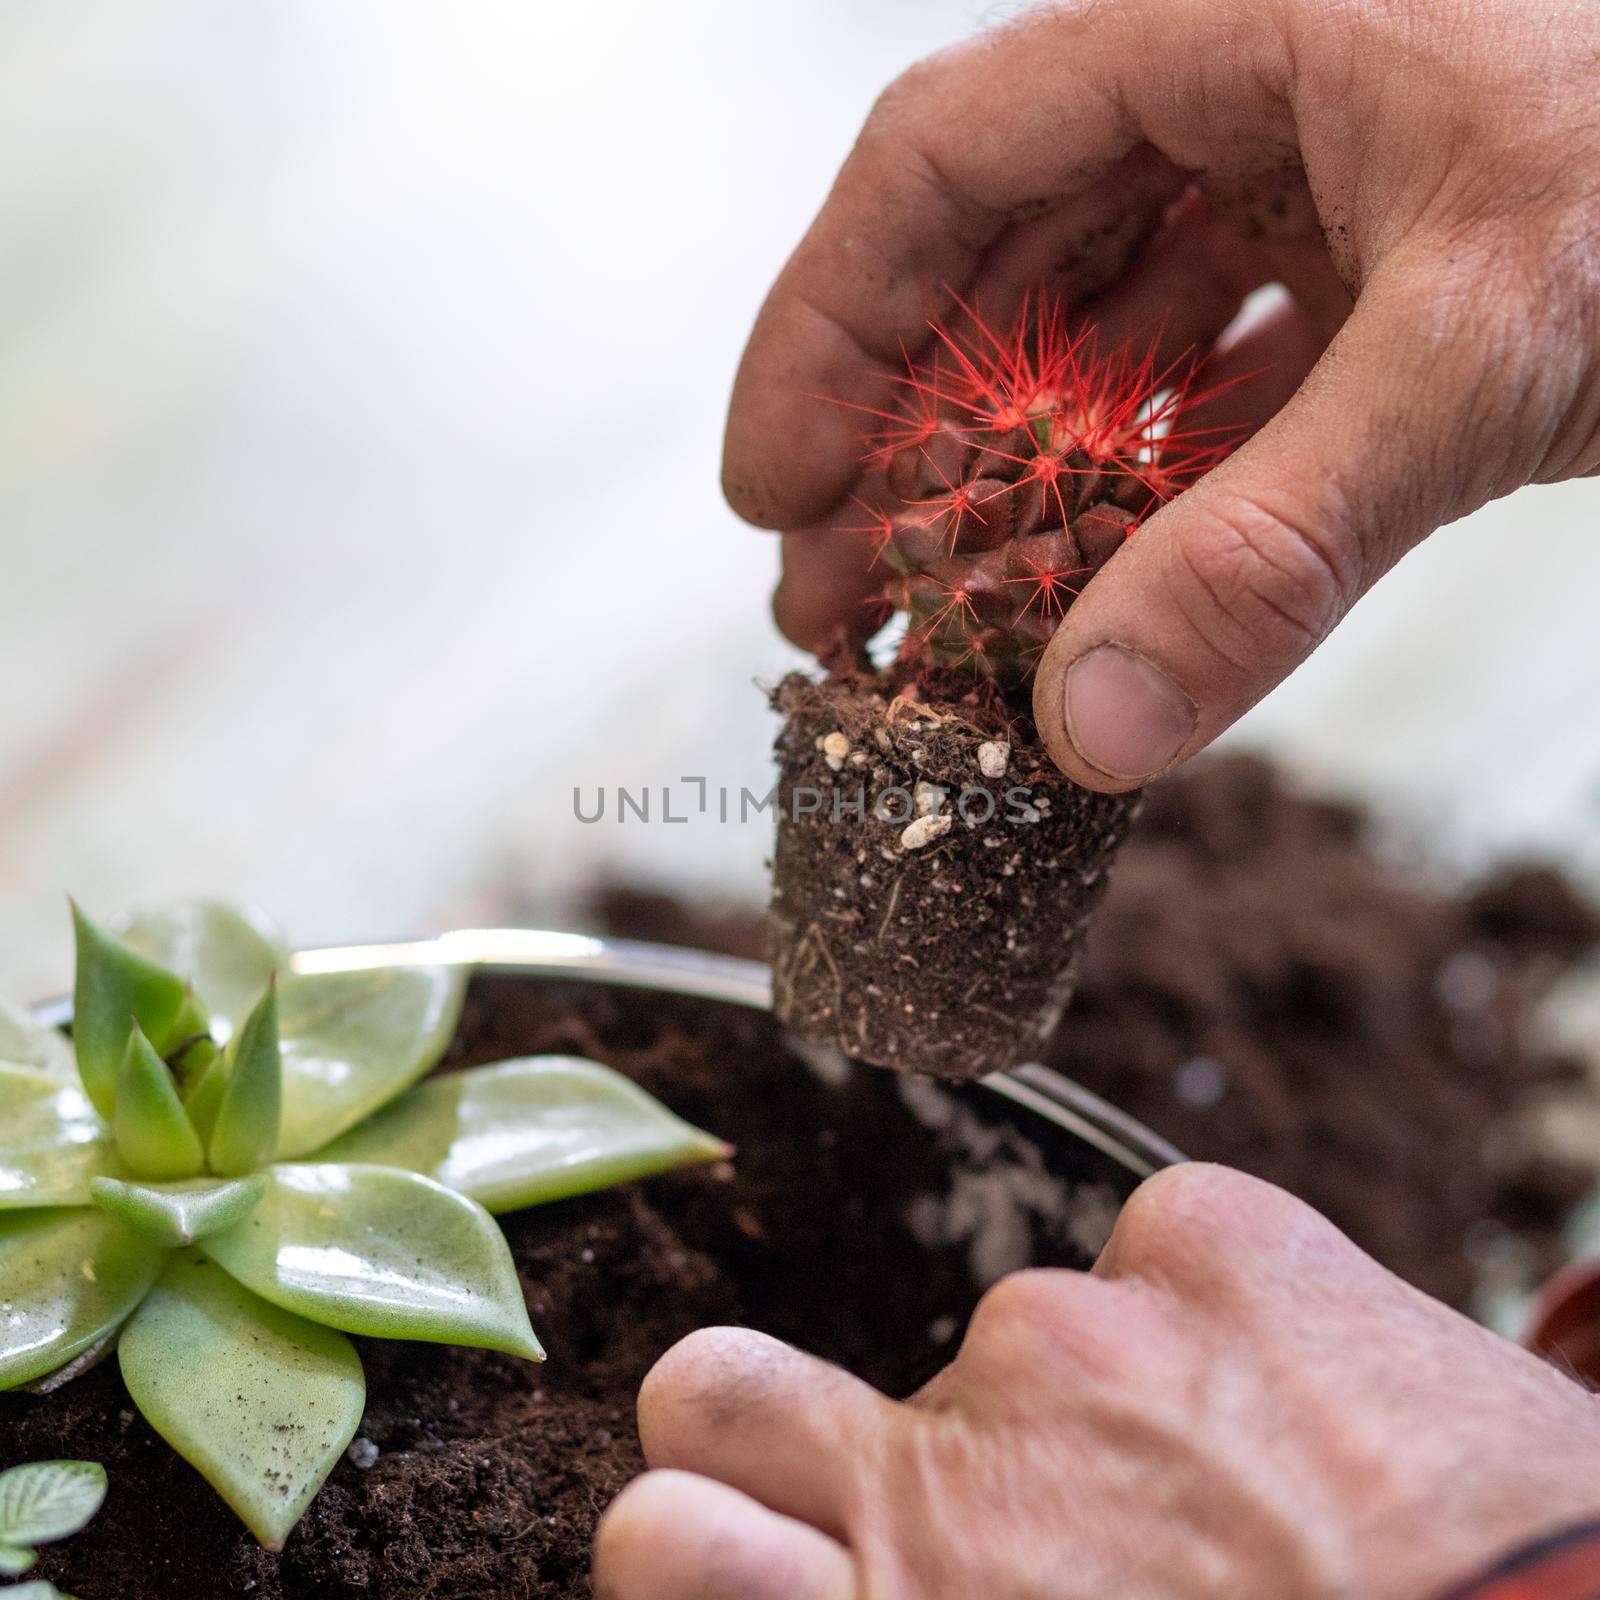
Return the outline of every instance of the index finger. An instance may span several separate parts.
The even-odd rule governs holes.
[[[1108,202],[1132,205],[1139,190],[1118,163],[1160,168],[1169,193],[1178,193],[1192,172],[1267,146],[1278,165],[1293,130],[1263,71],[1241,76],[1226,98],[1207,93],[1201,75],[1208,60],[1238,60],[1238,39],[1224,52],[1208,50],[1206,35],[1239,25],[1232,14],[1196,0],[1132,0],[1110,5],[1087,2],[1046,9],[924,61],[901,78],[876,105],[819,215],[780,275],[759,315],[735,381],[724,452],[723,489],[735,511],[758,526],[789,530],[826,519],[858,476],[860,452],[856,407],[889,409],[904,353],[917,354],[958,295],[965,297],[1009,232],[1044,218],[1065,242]]]

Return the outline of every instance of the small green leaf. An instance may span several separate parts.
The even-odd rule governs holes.
[[[37,1559],[36,1551],[0,1542],[0,1575],[9,1576],[19,1576],[31,1569]],[[5,1591],[8,1597],[23,1593],[21,1589]]]
[[[27,1463],[0,1473],[0,1542],[14,1546],[34,1546],[62,1540],[80,1531],[97,1513],[105,1497],[107,1486],[106,1470],[96,1462],[61,1460]]]
[[[216,1266],[191,1251],[170,1256],[161,1279],[123,1331],[118,1353],[126,1387],[140,1411],[176,1451],[198,1469],[266,1547],[279,1550],[356,1432],[365,1405],[365,1383],[359,1358],[347,1338],[261,1300]]]
[[[420,1172],[498,1212],[555,1200],[686,1165],[723,1159],[731,1148],[678,1118],[632,1081],[603,1065],[578,1058],[549,1056],[515,1060],[432,1078],[413,1088],[317,1154],[318,1161],[394,1166]]]
[[[185,1110],[169,1069],[138,1025],[133,1025],[117,1080],[113,1125],[118,1151],[132,1174],[155,1181],[191,1178],[204,1170],[205,1158],[199,1136]]]
[[[84,1205],[89,1201],[89,1179],[100,1174],[120,1174],[122,1168],[106,1125],[77,1086],[26,1068],[0,1065],[0,1211],[31,1207]]]
[[[275,971],[286,969],[290,952],[278,928],[256,910],[215,900],[195,899],[132,914],[119,929],[126,945],[138,953],[190,981],[210,1009],[214,1034],[223,1045],[235,1034]]]
[[[16,1066],[42,1073],[58,1081],[80,1085],[72,1046],[59,1030],[39,1023],[26,1011],[0,999],[0,1064]]]
[[[159,1271],[164,1252],[93,1207],[0,1214],[0,1315],[4,1341],[0,1343],[0,1391],[27,1383],[60,1369],[123,1322],[143,1297]]]
[[[271,1158],[279,1137],[284,1073],[279,1039],[277,987],[270,979],[265,993],[245,1021],[229,1050],[225,1081],[222,1087],[209,1140],[210,1166],[220,1174],[237,1175],[253,1171]]]
[[[72,1031],[83,1088],[100,1113],[109,1120],[113,1116],[117,1078],[130,1036],[130,1018],[135,1018],[159,1053],[177,1042],[169,1033],[184,1007],[185,985],[175,974],[136,955],[92,921],[74,904],[72,909],[77,949],[77,971]]]
[[[437,1063],[455,1034],[465,987],[465,972],[459,968],[417,967],[285,978],[280,987],[280,1018],[284,1072],[283,1122],[276,1154],[282,1160],[307,1155],[351,1127],[427,1073]]]
[[[168,1184],[136,1184],[109,1178],[96,1178],[89,1184],[95,1204],[159,1246],[173,1249],[238,1223],[257,1204],[267,1189],[267,1179],[263,1173],[236,1179],[199,1178]]]
[[[47,1580],[33,1580],[27,1583],[5,1590],[4,1600],[73,1600],[73,1598],[58,1590]]]
[[[532,1359],[542,1359],[543,1352],[533,1333],[509,1248],[495,1221],[478,1204],[418,1174],[384,1167],[292,1164],[273,1167],[267,1195],[243,1222],[202,1242],[201,1248],[251,1290],[288,1310],[351,1333],[501,1349]]]

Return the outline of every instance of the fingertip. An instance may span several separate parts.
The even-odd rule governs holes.
[[[652,1467],[686,1467],[703,1472],[721,1442],[737,1438],[754,1417],[768,1423],[802,1405],[807,1383],[831,1369],[778,1339],[754,1329],[728,1326],[703,1328],[686,1335],[661,1356],[643,1379],[637,1402],[637,1423],[645,1458]]]
[[[770,531],[782,531],[781,503],[762,475],[748,463],[743,452],[736,449],[731,422],[725,443],[720,477],[723,496],[730,509],[743,521],[759,529]]]
[[[872,565],[871,555],[858,536],[827,527],[782,535],[782,571],[772,602],[774,621],[785,637],[798,647],[818,654],[842,635],[849,642],[860,643],[871,637],[887,620],[887,607],[882,601],[882,581]]]
[[[593,1567],[594,1586],[599,1600],[776,1600],[849,1600],[854,1591],[852,1563],[844,1548],[818,1530],[773,1511],[735,1489],[687,1472],[662,1470],[646,1473],[624,1489],[602,1518],[596,1533]]]
[[[821,316],[788,288],[792,265],[780,278],[758,317],[736,375],[725,426],[721,485],[729,505],[743,520],[772,531],[805,527],[822,520],[842,501],[860,472],[863,433],[893,393],[890,371],[877,366],[837,323]]]

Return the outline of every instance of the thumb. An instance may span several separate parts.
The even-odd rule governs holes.
[[[1509,302],[1449,290],[1462,268],[1431,256],[1406,269],[1393,259],[1370,279],[1345,326],[1283,410],[1228,461],[1151,518],[1083,590],[1042,658],[1034,690],[1035,721],[1053,757],[1068,776],[1094,789],[1116,792],[1144,782],[1205,747],[1311,654],[1371,584],[1428,532],[1532,476],[1546,445],[1508,353],[1529,346],[1512,335]]]

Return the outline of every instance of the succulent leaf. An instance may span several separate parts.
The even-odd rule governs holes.
[[[93,1206],[73,1209],[46,1209],[0,1215],[0,1299],[6,1308],[4,1345],[0,1347],[0,1391],[26,1384],[60,1369],[116,1329],[140,1302],[161,1269],[162,1250]]]
[[[83,1349],[69,1362],[42,1377],[20,1386],[22,1391],[34,1395],[51,1394],[75,1381],[101,1364],[114,1349],[120,1325],[108,1328],[92,1343]]]
[[[67,1595],[45,1580],[34,1580],[11,1588],[6,1591],[5,1600],[74,1600],[71,1596]]]
[[[216,1053],[203,1071],[193,1077],[183,1092],[185,1107],[204,1144],[208,1147],[231,1071],[231,1058],[227,1051]]]
[[[402,1167],[425,1175],[498,1213],[587,1192],[684,1165],[719,1160],[731,1153],[727,1145],[680,1119],[628,1078],[599,1064],[578,1058],[547,1056],[508,1061],[433,1078],[413,1088],[316,1155],[319,1161]]]
[[[113,1117],[117,1082],[129,1038],[131,1017],[135,1019],[159,1052],[177,1041],[170,1033],[185,1005],[185,984],[174,974],[134,953],[72,905],[77,954],[73,1036],[80,1076],[86,1093],[104,1118]]]
[[[28,1463],[0,1473],[0,1543],[13,1547],[28,1547],[62,1540],[78,1532],[97,1513],[105,1497],[107,1486],[106,1470],[96,1462],[59,1460]]]
[[[186,1058],[190,1057],[197,1046],[210,1044],[211,1015],[203,1000],[190,982],[185,982],[183,1001],[168,1030],[168,1042],[163,1053],[170,1058],[180,1054]]]
[[[58,1030],[39,1023],[26,1011],[0,999],[0,1064],[19,1067],[46,1075],[58,1081],[80,1085],[72,1046]]]
[[[159,1246],[175,1249],[240,1222],[259,1201],[268,1187],[264,1173],[233,1179],[199,1178],[164,1184],[131,1183],[107,1177],[94,1178],[89,1185],[95,1205]]]
[[[418,1174],[387,1167],[285,1164],[271,1168],[269,1188],[256,1208],[239,1225],[203,1240],[200,1248],[254,1293],[297,1314],[350,1333],[500,1349],[535,1360],[544,1354],[532,1330],[509,1247],[497,1224],[480,1205]]]
[[[73,1083],[26,1068],[0,1065],[0,1211],[38,1207],[83,1205],[89,1203],[89,1181],[97,1175],[120,1175],[122,1169],[108,1128],[80,1089]]]
[[[117,1079],[115,1107],[112,1122],[118,1151],[132,1175],[155,1181],[181,1180],[201,1173],[206,1162],[199,1136],[184,1108],[171,1072],[137,1023],[133,1024]]]
[[[270,980],[265,993],[251,1012],[227,1052],[226,1076],[217,1099],[214,1122],[209,1135],[210,1167],[219,1174],[238,1175],[251,1172],[270,1160],[279,1137],[283,1094],[283,1064],[279,1038],[277,985]]]
[[[118,1353],[125,1384],[140,1412],[173,1448],[200,1471],[266,1547],[279,1549],[354,1435],[365,1405],[365,1381],[358,1355],[344,1336],[265,1302],[195,1251],[169,1255],[163,1275],[123,1331]]]
[[[455,1033],[465,987],[465,973],[454,967],[415,967],[285,978],[280,985],[279,1014],[284,1076],[282,1124],[276,1154],[280,1160],[295,1159],[315,1151],[402,1092],[436,1065]]]
[[[222,1052],[209,1035],[190,1035],[186,1044],[182,1044],[168,1058],[186,1105],[189,1092],[207,1072]]]
[[[229,1042],[258,1001],[273,972],[287,968],[290,950],[276,926],[255,909],[209,899],[190,899],[161,908],[136,912],[119,927],[124,942],[130,949],[188,980],[210,1009],[213,1033],[221,1044]]]

